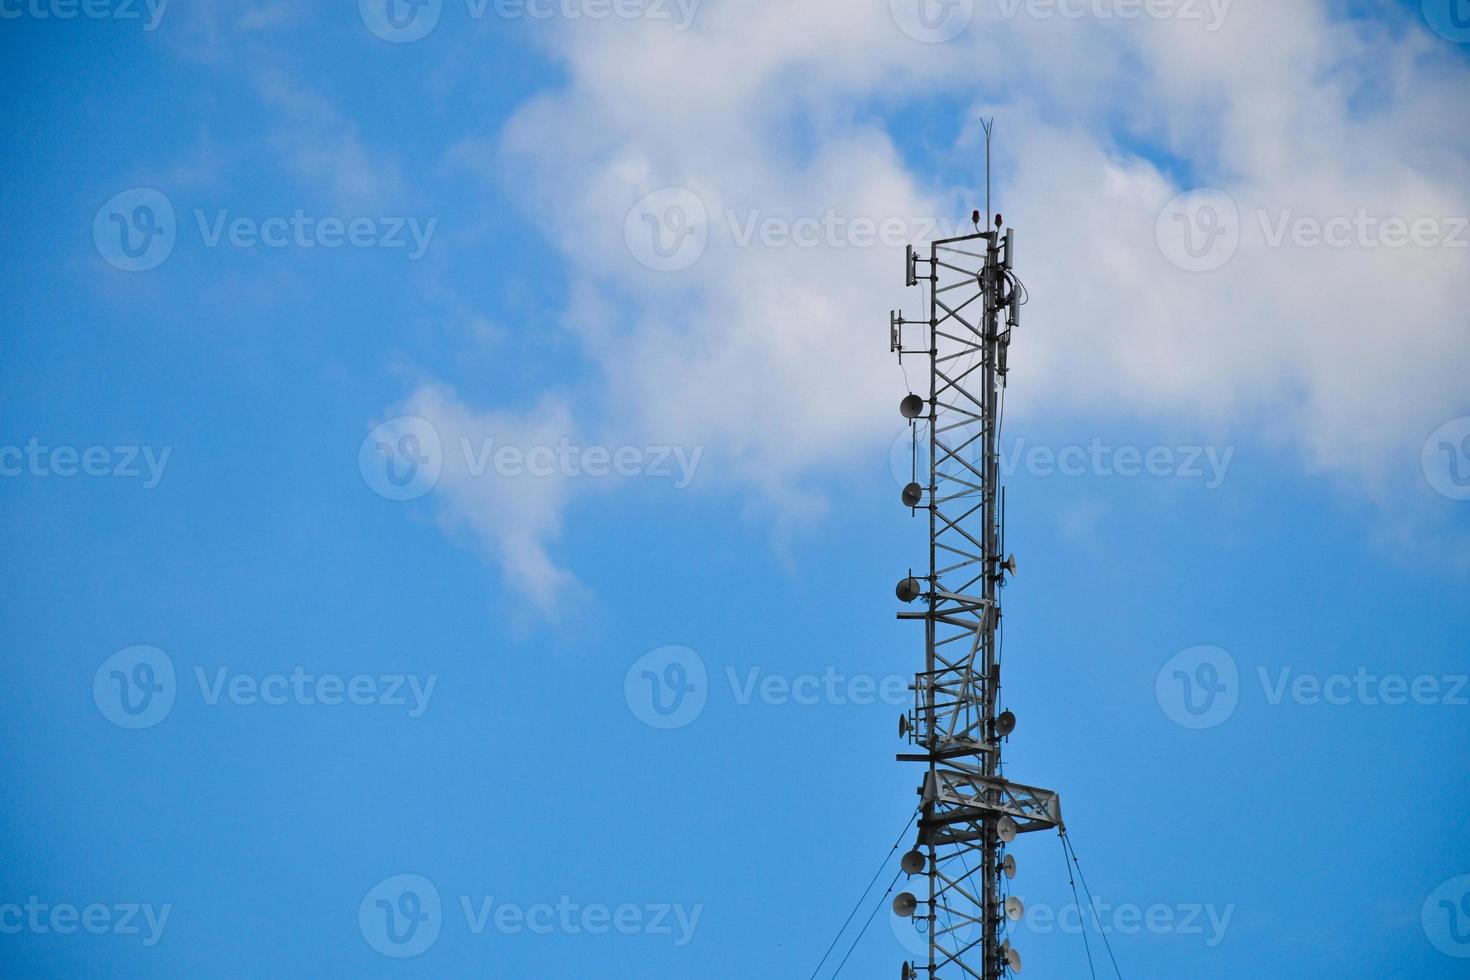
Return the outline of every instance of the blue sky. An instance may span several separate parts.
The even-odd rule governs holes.
[[[3,269],[0,440],[8,777],[0,790],[0,958],[5,976],[808,976],[911,811],[916,773],[893,762],[898,705],[881,694],[920,665],[919,634],[894,618],[893,583],[924,556],[924,527],[901,508],[891,460],[906,379],[887,353],[888,310],[920,306],[901,286],[903,241],[975,207],[979,116],[998,115],[997,188],[1033,298],[1012,355],[1008,535],[1021,572],[1005,595],[1011,776],[1060,790],[1069,828],[1125,977],[1368,976],[1464,977],[1470,951],[1470,657],[1469,252],[1455,218],[1470,213],[1466,51],[1433,5],[1230,4],[1217,31],[1183,17],[1039,17],[1033,4],[982,5],[945,41],[906,34],[903,4],[704,3],[631,18],[501,16],[448,0],[427,36],[399,43],[374,34],[372,6],[174,4],[160,15],[56,18],[57,4],[4,5]],[[1072,902],[1059,844],[1040,835],[1018,844],[1027,976],[1083,976],[1083,938],[1048,921]],[[840,975],[891,978],[914,938],[883,903]],[[688,218],[698,252],[650,251],[640,231],[651,194],[661,235]],[[665,717],[643,671],[697,689]],[[1393,219],[1426,220],[1424,244],[1381,247]],[[405,943],[388,934],[381,898],[396,917],[428,916]],[[864,243],[859,220],[899,222],[897,239]],[[1233,679],[1211,700],[1178,679]]]

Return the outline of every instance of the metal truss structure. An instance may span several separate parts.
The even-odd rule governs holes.
[[[925,668],[915,676],[913,710],[901,720],[900,731],[919,751],[898,758],[928,766],[919,790],[921,810],[916,848],[905,857],[904,870],[927,878],[927,902],[905,892],[895,902],[895,910],[911,915],[929,938],[928,964],[904,963],[905,980],[927,970],[929,980],[963,976],[993,980],[1020,969],[1019,953],[1005,939],[1006,917],[1018,918],[1019,906],[1007,901],[1005,889],[1017,866],[1005,850],[1017,834],[1062,827],[1058,794],[1005,779],[1001,746],[1016,724],[1013,714],[1001,710],[1000,592],[1016,564],[1004,554],[1004,505],[998,446],[1009,347],[1026,293],[1013,271],[1015,236],[997,215],[994,230],[932,243],[928,259],[908,250],[907,284],[928,290],[928,321],[907,320],[895,312],[891,319],[891,348],[900,355],[927,355],[930,384],[927,400],[911,393],[901,406],[913,429],[915,476],[903,495],[904,503],[929,517],[929,574],[911,575],[899,584],[898,598],[916,608],[900,611],[899,618],[924,623]]]

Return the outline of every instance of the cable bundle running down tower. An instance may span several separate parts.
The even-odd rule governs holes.
[[[1063,827],[1058,794],[1005,779],[1001,746],[1016,726],[1015,715],[1001,708],[1000,591],[1015,569],[1014,557],[1005,557],[999,442],[1009,347],[1026,293],[1014,271],[1015,235],[997,214],[994,230],[981,230],[976,211],[977,234],[932,242],[927,260],[910,248],[906,260],[907,286],[928,288],[929,316],[924,322],[891,315],[891,349],[899,355],[927,355],[930,369],[929,397],[909,393],[900,406],[914,433],[914,477],[901,496],[906,506],[929,515],[929,574],[910,574],[897,585],[898,599],[921,609],[900,611],[899,618],[924,624],[925,669],[916,675],[914,708],[900,720],[900,735],[922,751],[897,757],[928,766],[919,790],[920,814],[916,846],[902,858],[903,872],[927,878],[927,902],[905,890],[893,900],[895,913],[913,917],[928,936],[928,964],[904,963],[903,980],[928,972],[928,980],[963,977],[996,980],[1021,969],[1020,955],[1005,937],[1006,921],[1024,917],[1021,900],[1005,896],[1006,881],[1016,876],[1016,861],[1006,850],[1018,834]],[[921,437],[927,444],[927,473],[920,474]]]

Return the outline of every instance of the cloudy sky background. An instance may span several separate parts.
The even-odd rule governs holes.
[[[1,901],[173,903],[165,937],[0,935],[0,954],[23,975],[522,975],[806,976],[907,816],[913,775],[892,763],[895,705],[742,703],[732,674],[906,676],[919,662],[918,636],[892,619],[892,583],[923,556],[923,529],[898,506],[899,399],[923,374],[888,354],[888,311],[921,312],[922,297],[902,284],[903,248],[981,209],[982,119],[995,118],[994,202],[1018,234],[1019,273],[1030,291],[1007,399],[1011,536],[1023,573],[1007,594],[1015,777],[1060,788],[1091,885],[1113,902],[1234,910],[1223,942],[1180,929],[1113,938],[1126,975],[1231,976],[1270,960],[1298,976],[1458,975],[1423,912],[1434,890],[1468,873],[1466,705],[1273,704],[1260,674],[1454,676],[1467,670],[1470,438],[1470,59],[1449,3],[1159,3],[1133,18],[1128,3],[938,2],[800,2],[710,0],[603,18],[443,0],[396,34],[373,6],[172,2],[159,15],[59,18],[29,6],[0,24],[10,79],[0,211],[7,233],[1,445],[169,448],[161,480],[20,472],[2,477],[11,703],[0,717],[16,770],[3,793]],[[704,907],[692,943],[657,936],[474,935],[457,915],[460,894],[514,902],[682,903]],[[436,675],[435,698],[420,718],[387,706],[207,704],[193,669],[263,675],[315,672]],[[134,643],[165,650],[179,676],[172,713],[143,732],[114,726],[90,696],[98,665]],[[381,957],[356,923],[358,905],[380,880],[422,874],[444,897],[443,934],[414,959]],[[695,651],[710,680],[703,713],[675,731],[649,726],[624,681],[641,656],[674,643]],[[1238,708],[1203,732],[1177,725],[1155,682],[1176,653],[1217,645],[1239,670]],[[220,215],[254,224],[296,213],[418,228],[403,248],[211,244]],[[463,446],[636,448],[626,476],[555,467],[545,476],[478,471]],[[142,188],[161,194],[175,214],[172,247],[138,272],[94,228]],[[1065,474],[1026,452],[1092,446],[1169,449],[1170,475]],[[398,501],[373,453],[409,434],[435,443],[432,479]],[[1018,893],[1043,906],[1071,901],[1056,842],[1026,841]],[[1071,977],[1086,967],[1077,935],[1023,935],[1029,974]],[[891,977],[907,949],[882,913],[842,974]],[[1348,229],[1336,246],[1279,230]],[[1395,220],[1423,239],[1389,247]],[[874,244],[862,226],[902,229]]]

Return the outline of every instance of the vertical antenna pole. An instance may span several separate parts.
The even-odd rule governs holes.
[[[985,175],[986,201],[986,213],[985,224],[987,228],[994,215],[991,198],[992,180],[991,151],[994,123],[993,116],[989,121],[982,120],[982,125],[985,135],[986,154]]]

